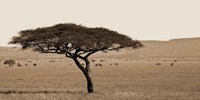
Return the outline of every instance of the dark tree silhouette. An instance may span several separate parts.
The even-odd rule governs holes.
[[[124,48],[132,48],[132,49],[144,46],[139,41],[135,40],[133,40],[127,36],[112,30],[100,27],[96,28],[91,28],[80,25],[73,24],[69,23],[64,23],[66,24],[59,24],[49,27],[38,28],[36,29],[23,30],[18,33],[18,36],[14,36],[10,42],[8,43],[13,44],[17,44],[21,45],[23,49],[29,48],[33,48],[35,51],[39,51],[42,53],[50,53],[65,54],[66,57],[73,59],[75,63],[78,67],[83,73],[86,78],[87,82],[87,87],[88,93],[92,93],[94,91],[93,88],[93,82],[92,82],[90,66],[89,56],[99,51],[103,51],[118,50]],[[80,62],[81,60],[85,62],[85,64],[81,64]]]

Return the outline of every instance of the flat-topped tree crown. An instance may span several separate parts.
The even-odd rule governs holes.
[[[133,40],[127,36],[111,30],[105,28],[99,27],[101,28],[89,28],[84,26],[73,24],[58,24],[53,26],[34,29],[24,30],[19,32],[19,36],[15,36],[10,43],[13,44],[21,44],[24,49],[30,47],[37,48],[34,50],[36,50],[48,53],[65,53],[67,54],[73,51],[78,51],[83,53],[80,54],[86,54],[84,53],[99,51],[114,50],[118,50],[122,48],[137,48],[142,46],[142,45],[139,41],[135,40]]]
[[[68,57],[73,59],[77,66],[78,66],[85,76],[87,80],[87,88],[89,93],[93,92],[93,85],[90,73],[90,62],[88,59],[89,56],[99,51],[120,50],[118,49],[127,48],[138,48],[143,46],[139,41],[135,40],[133,40],[127,36],[119,33],[115,31],[101,27],[91,28],[80,25],[79,25],[68,23],[64,24],[59,24],[49,27],[44,27],[35,29],[23,30],[18,33],[18,36],[14,36],[11,41],[10,44],[17,44],[22,45],[23,49],[28,48],[34,48],[34,50],[43,52],[44,53],[52,53],[65,54],[67,58]],[[81,65],[79,59],[85,61],[85,66]]]

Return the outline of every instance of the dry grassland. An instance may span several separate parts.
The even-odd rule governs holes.
[[[0,67],[0,100],[200,100],[200,61],[179,61],[175,62],[169,61],[136,61],[128,60],[124,61],[120,60],[116,60],[104,59],[104,61],[98,59],[92,63],[92,72],[95,90],[95,93],[91,94],[87,94],[86,87],[86,83],[85,79],[80,70],[76,67],[74,63],[69,61],[35,61],[31,62],[23,61],[17,61],[23,66],[17,67],[16,65],[11,68],[9,68],[1,62]],[[94,66],[98,63],[102,64],[104,66]],[[33,63],[37,63],[37,66],[33,66]],[[170,65],[174,62],[173,66]],[[29,64],[26,67],[25,64]]]
[[[87,94],[86,87],[86,80],[82,73],[73,62],[62,55],[52,54],[42,54],[34,52],[30,50],[21,50],[18,48],[14,48],[0,47],[0,100],[200,100],[200,45],[199,47],[200,38],[193,38],[189,39],[178,39],[167,41],[141,41],[146,46],[138,50],[122,50],[119,52],[111,52],[104,54],[98,53],[91,57],[91,64],[95,93],[91,94]],[[22,67],[16,65],[8,69],[8,65],[4,65],[3,62],[7,59],[13,59]]]

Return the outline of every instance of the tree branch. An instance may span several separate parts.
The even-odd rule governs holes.
[[[86,74],[86,70],[85,69],[80,63],[77,58],[78,57],[73,57],[73,59],[75,63],[84,74]]]
[[[99,51],[97,50],[90,52],[85,56],[83,57],[86,58],[87,58],[91,55]]]
[[[69,54],[65,54],[65,57],[72,58],[74,57],[67,55]]]

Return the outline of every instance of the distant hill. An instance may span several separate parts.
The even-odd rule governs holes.
[[[115,58],[132,58],[139,59],[137,58],[145,59],[143,58],[160,59],[180,59],[185,60],[183,59],[192,60],[200,60],[200,37],[198,38],[190,38],[178,39],[174,39],[167,41],[142,41],[142,42],[145,46],[146,47],[135,50],[122,50],[122,52],[118,54],[116,53],[117,57],[116,55]],[[110,57],[112,56],[114,55],[110,55]]]
[[[190,38],[178,39],[174,39],[167,41],[142,41],[142,43],[146,46],[144,47],[139,49],[133,50],[128,50],[130,49],[124,50],[120,50],[119,52],[113,51],[115,52],[109,52],[104,54],[100,53],[100,52],[93,56],[91,57],[103,58],[107,58],[128,59],[179,59],[196,60],[200,60],[200,37],[198,38]],[[20,48],[4,47],[0,47],[0,60],[9,59],[28,59],[65,59],[64,55],[50,54],[40,54],[31,50],[21,50]]]
[[[22,48],[7,47],[0,47],[0,60],[11,59],[18,60],[37,59],[60,59],[64,58],[64,55],[50,54],[42,54],[37,52],[33,52],[31,49],[25,50],[20,49]]]
[[[200,57],[200,38],[189,38],[187,39],[174,39],[169,41],[161,42],[154,42],[154,43],[149,41],[143,42],[146,47],[143,51],[148,51],[148,53],[144,53],[148,55],[146,56],[155,57]]]

